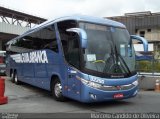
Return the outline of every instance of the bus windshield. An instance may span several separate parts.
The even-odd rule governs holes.
[[[135,54],[130,38],[128,31],[124,28],[114,27],[103,25],[88,23],[81,22],[80,25],[80,27],[86,31],[87,35],[87,41],[88,39],[87,47],[84,51],[83,53],[84,59],[84,66],[86,69],[102,73],[117,74],[129,74],[135,71]]]

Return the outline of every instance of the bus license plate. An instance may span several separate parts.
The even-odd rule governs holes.
[[[125,96],[121,93],[119,94],[115,94],[114,97],[115,99],[119,98],[123,98]]]

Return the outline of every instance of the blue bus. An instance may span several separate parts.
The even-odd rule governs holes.
[[[96,102],[114,100],[118,100],[130,98],[136,96],[138,90],[138,86],[137,75],[135,67],[135,52],[132,43],[133,40],[137,40],[143,43],[145,52],[148,48],[147,42],[144,38],[134,35],[130,36],[126,28],[123,24],[107,19],[100,18],[80,15],[74,15],[72,16],[68,16],[45,22],[33,28],[21,35],[7,42],[6,46],[7,54],[7,75],[11,77],[12,81],[17,84],[24,82],[43,89],[50,91],[55,99],[59,101],[64,101],[66,97],[82,102]]]

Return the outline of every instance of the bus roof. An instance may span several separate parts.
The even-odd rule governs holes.
[[[85,21],[83,22],[86,22],[95,23],[107,25],[112,26],[126,28],[122,23],[107,19],[97,17],[82,15],[75,15],[71,16],[68,16],[62,17],[52,20],[47,21],[42,23],[43,24],[37,25],[37,26],[29,30],[29,31],[32,30],[31,31],[40,27],[44,26],[58,22],[68,20]]]
[[[57,22],[68,20],[72,20],[81,21],[87,22],[100,24],[107,25],[111,26],[116,27],[126,28],[125,25],[122,24],[122,23],[107,19],[97,17],[82,15],[75,15],[71,16],[68,16],[62,17],[52,20],[47,21],[40,24],[35,27],[34,27],[27,31],[23,34],[7,42],[8,46],[11,42],[11,41],[16,39],[20,37],[30,33],[34,31],[35,30],[41,29],[42,28],[48,26]]]

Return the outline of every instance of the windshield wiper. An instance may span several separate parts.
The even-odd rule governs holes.
[[[103,71],[104,72],[110,73],[108,72],[113,73],[122,73],[122,69],[123,70],[127,73],[129,73],[125,70],[127,69],[122,66],[124,65],[121,66],[118,64],[119,60],[117,52],[113,50],[115,49],[113,47],[111,44],[111,51],[109,59],[108,57],[106,61],[105,59],[105,65]]]
[[[128,66],[121,55],[118,53],[116,45],[115,46],[115,51],[116,59],[116,63],[119,63],[118,62],[118,57],[119,57],[126,68],[129,74],[131,74],[131,72]],[[125,71],[126,71],[124,67],[122,66]],[[117,65],[118,65],[119,64],[117,64]]]
[[[114,64],[115,65],[116,62],[113,49],[112,44],[110,44],[111,46],[111,53],[108,55],[110,55],[109,58],[108,57],[105,61],[104,59],[105,63],[105,65],[103,71],[103,73],[107,72],[107,74],[110,70],[111,72],[111,68]]]
[[[118,55],[119,57],[123,63],[127,70],[130,75],[131,73],[131,72],[128,66],[121,55],[119,53]]]
[[[115,45],[113,41],[113,45],[116,47],[113,48],[112,44],[111,47],[111,52],[110,57],[104,62],[106,62],[104,68],[103,72],[109,72],[110,71],[112,73],[118,73],[119,71],[120,70],[126,72],[127,74],[131,74],[131,72],[128,66],[122,56],[118,53],[116,45]],[[122,64],[117,63],[119,62]],[[114,70],[114,72],[111,71]]]

